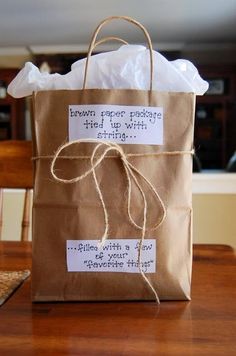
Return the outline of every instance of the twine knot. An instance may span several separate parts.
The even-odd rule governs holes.
[[[103,197],[103,195],[98,182],[96,173],[96,169],[102,162],[109,152],[113,151],[117,154],[121,161],[125,172],[128,184],[128,200],[127,207],[128,217],[131,224],[138,229],[141,230],[141,236],[138,251],[138,264],[140,272],[142,276],[154,294],[157,301],[159,304],[159,299],[156,291],[144,273],[141,266],[141,255],[143,243],[147,229],[147,197],[142,187],[137,178],[139,176],[153,193],[156,200],[160,206],[162,211],[161,217],[157,223],[148,230],[152,230],[157,229],[163,222],[166,216],[166,210],[163,202],[155,188],[149,180],[132,164],[131,164],[121,146],[115,143],[93,139],[80,139],[66,143],[59,147],[54,156],[51,163],[51,173],[56,181],[66,184],[72,184],[81,181],[91,174],[93,175],[96,190],[103,209],[104,217],[104,232],[99,244],[101,248],[108,237],[109,227],[109,221],[108,212]],[[75,144],[86,143],[84,142],[93,143],[97,143],[91,155],[90,159],[91,167],[81,175],[68,179],[60,178],[55,171],[55,165],[57,160],[60,156],[60,153],[65,149]],[[132,182],[135,184],[139,191],[143,202],[143,217],[141,223],[137,223],[132,216],[131,211]]]

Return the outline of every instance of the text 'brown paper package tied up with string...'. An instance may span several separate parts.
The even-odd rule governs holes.
[[[128,17],[112,17],[103,21],[96,30],[92,38],[86,63],[83,88],[79,90],[52,90],[35,92],[33,96],[33,107],[34,111],[33,130],[35,177],[33,212],[33,252],[32,295],[33,301],[68,301],[155,300],[179,300],[190,299],[192,252],[192,213],[191,190],[192,156],[195,98],[194,93],[159,92],[152,90],[153,68],[152,45],[148,33],[140,23]],[[150,90],[116,89],[86,89],[86,80],[89,75],[89,61],[99,31],[106,23],[119,19],[125,20],[139,27],[145,34],[150,52],[149,60],[146,64],[147,73],[150,77]]]

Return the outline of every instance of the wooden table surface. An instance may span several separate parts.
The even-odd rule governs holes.
[[[84,356],[101,355],[145,356],[152,355],[226,355],[236,355],[236,258],[234,252],[230,247],[218,245],[196,245],[194,249],[192,296],[192,302],[162,302],[159,308],[155,302],[67,303],[31,303],[30,296],[30,278],[0,307],[0,355],[80,355]],[[31,244],[18,242],[0,242],[0,270],[16,270],[31,268]]]

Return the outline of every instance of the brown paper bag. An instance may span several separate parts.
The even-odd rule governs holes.
[[[73,90],[41,91],[33,95],[34,118],[32,128],[33,132],[35,175],[33,210],[33,248],[32,297],[33,301],[67,301],[154,300],[157,296],[163,300],[179,300],[190,299],[192,252],[192,195],[191,190],[192,168],[192,155],[195,97],[193,93],[174,93],[134,90],[116,90],[85,89]],[[68,142],[68,109],[70,105],[111,105],[131,107],[163,107],[163,145],[133,144],[120,144],[124,160],[116,150],[110,151],[96,167],[92,169],[108,146],[103,145],[95,152],[96,142],[68,143],[51,165],[58,147]],[[99,256],[104,247],[98,247],[93,271],[75,272],[68,272],[68,240],[77,241],[83,249],[91,248],[82,241],[100,240],[109,222],[107,247],[113,241],[113,249],[110,255],[117,257],[116,263],[123,261],[117,243],[124,239],[125,248],[129,249],[129,240],[155,240],[155,273],[147,273],[142,262],[144,245],[136,244],[137,256],[135,262],[140,270],[133,273],[112,271],[106,272],[97,271],[96,267],[102,260]],[[131,173],[130,217],[127,209],[129,192],[127,189],[129,181],[125,159],[134,167]],[[76,177],[83,175],[86,171],[90,171],[82,180],[76,181]],[[90,49],[95,45],[96,31]],[[74,177],[75,183],[67,184]],[[108,223],[104,214],[104,207],[107,214]],[[52,172],[60,181],[54,179]],[[134,175],[141,189],[135,182]],[[146,226],[142,225],[146,218]],[[151,228],[160,225],[155,229]]]

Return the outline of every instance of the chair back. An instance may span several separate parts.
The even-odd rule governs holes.
[[[33,187],[33,167],[31,159],[32,155],[32,141],[22,141],[11,140],[7,141],[0,141],[0,240],[1,238],[1,233],[3,222],[3,188],[21,189],[25,189],[24,205],[23,210],[22,223],[21,236],[21,240],[28,240],[29,230],[30,211],[31,199],[31,194],[30,192]]]

